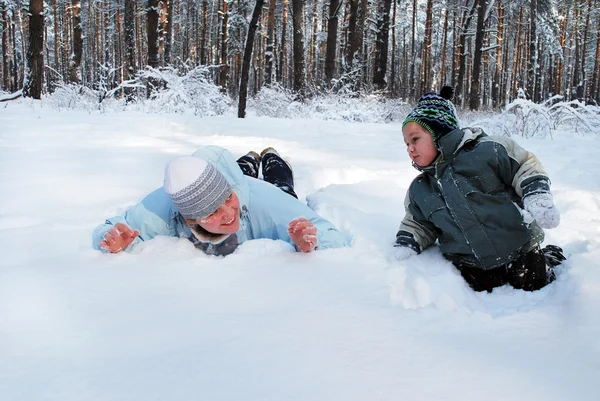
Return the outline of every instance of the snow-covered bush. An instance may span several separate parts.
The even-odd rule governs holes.
[[[161,84],[152,91],[151,97],[146,102],[149,112],[181,113],[191,111],[196,115],[203,116],[222,115],[231,106],[231,99],[220,92],[220,88],[211,81],[211,67],[205,66],[199,66],[182,74],[176,69],[170,67],[159,69],[148,67],[138,75],[137,79],[145,82],[149,81]]]
[[[298,101],[294,93],[277,85],[265,87],[249,100],[249,110],[253,111],[260,116],[268,116],[278,118],[313,118],[327,120],[342,120],[346,121],[380,123],[395,121],[401,121],[410,110],[410,106],[400,99],[391,99],[378,95],[366,95],[334,93],[327,93],[315,91],[313,95],[302,102]]]
[[[48,102],[54,107],[60,110],[65,109],[83,109],[89,111],[97,110],[100,108],[99,99],[99,93],[85,86],[76,84],[66,84],[62,83],[57,85],[57,89],[48,97]]]
[[[144,70],[139,72],[134,79],[122,83],[109,91],[103,85],[94,90],[82,85],[70,84],[61,84],[56,91],[48,97],[50,104],[59,109],[70,108],[105,111],[112,110],[121,110],[129,108],[142,109],[148,112],[171,113],[181,113],[188,112],[202,116],[222,115],[231,107],[231,99],[220,92],[220,88],[211,81],[211,67],[201,66],[182,72],[171,67],[158,69],[148,67]],[[150,97],[147,98],[148,87],[152,87]]]
[[[554,96],[543,103],[538,104],[523,98],[518,98],[508,104],[500,114],[464,113],[463,120],[467,122],[466,126],[482,126],[488,134],[497,135],[531,137],[537,136],[542,137],[551,136],[558,132],[574,132],[583,134],[600,133],[600,107],[583,103],[578,101],[561,101],[562,96]]]

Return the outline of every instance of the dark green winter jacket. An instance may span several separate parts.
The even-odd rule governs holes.
[[[432,245],[437,239],[444,256],[456,264],[491,269],[515,260],[521,252],[526,252],[543,241],[544,234],[535,221],[527,223],[523,220],[521,199],[525,196],[549,191],[549,179],[536,157],[509,138],[487,136],[481,129],[457,129],[439,139],[438,148],[441,153],[441,160],[425,168],[417,168],[423,172],[413,180],[405,199],[406,213],[397,236],[397,245],[410,246],[418,252]]]

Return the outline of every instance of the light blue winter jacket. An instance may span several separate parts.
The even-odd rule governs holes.
[[[287,231],[289,223],[297,217],[304,217],[311,221],[317,229],[317,249],[337,248],[349,245],[334,225],[303,203],[269,183],[244,175],[229,150],[215,146],[205,146],[196,151],[193,155],[204,159],[215,166],[227,179],[240,200],[240,228],[234,236],[219,236],[209,241],[203,237],[200,241],[192,232],[164,190],[160,188],[150,193],[138,204],[127,209],[123,215],[110,218],[93,231],[93,247],[100,250],[99,244],[108,230],[116,223],[123,223],[134,229],[139,230],[140,234],[126,250],[130,251],[141,242],[149,240],[158,235],[183,237],[188,238],[199,248],[208,254],[225,255],[232,252],[240,244],[247,240],[264,238],[285,241],[294,245]],[[227,250],[221,245],[227,242],[231,243]]]

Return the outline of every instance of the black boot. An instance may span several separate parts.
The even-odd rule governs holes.
[[[562,263],[566,258],[564,255],[563,250],[559,246],[553,245],[548,245],[542,249],[547,265],[551,267],[555,267]]]
[[[522,255],[517,259],[509,264],[507,274],[509,284],[517,289],[522,289],[526,291],[535,291],[541,289],[550,282],[546,266],[546,262],[544,254],[540,248],[536,246],[534,249]]]

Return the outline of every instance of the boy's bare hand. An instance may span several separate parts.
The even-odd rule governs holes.
[[[109,230],[104,236],[104,240],[100,241],[99,246],[104,249],[112,253],[117,253],[128,247],[139,234],[139,230],[133,230],[125,224],[121,223],[116,223],[114,227]]]
[[[317,228],[306,218],[301,217],[293,220],[289,223],[288,232],[297,249],[303,252],[311,252],[317,246]]]

